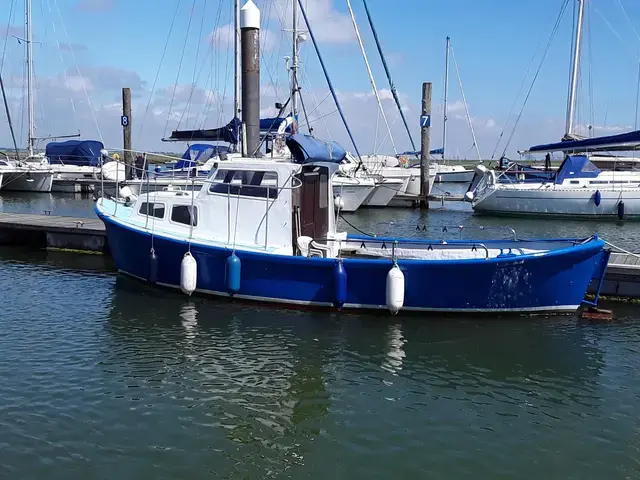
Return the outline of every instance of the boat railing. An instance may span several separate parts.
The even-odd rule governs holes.
[[[449,243],[445,240],[424,243],[426,242],[416,239],[405,239],[401,240],[376,238],[355,238],[339,239],[330,237],[314,239],[313,242],[326,244],[332,242],[338,244],[338,251],[339,255],[354,250],[350,248],[344,245],[346,244],[359,245],[357,250],[368,249],[367,244],[379,245],[378,249],[383,250],[390,250],[390,258],[395,261],[397,258],[397,249],[404,248],[411,248],[430,251],[437,249],[443,250],[448,249],[462,250],[470,248],[471,252],[477,252],[479,248],[484,251],[486,260],[490,255],[489,249],[484,243],[470,240],[456,240],[455,243]]]

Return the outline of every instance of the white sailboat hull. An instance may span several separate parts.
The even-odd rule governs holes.
[[[341,197],[342,203],[340,210],[344,212],[355,212],[364,202],[376,187],[373,182],[343,183],[336,179],[333,185],[333,191],[334,197]]]
[[[1,186],[2,190],[7,191],[34,192],[47,193],[52,191],[53,173],[48,171],[29,170],[25,169],[16,171],[4,173]]]
[[[440,183],[470,183],[472,180],[474,175],[474,171],[470,170],[462,169],[464,170],[452,171],[439,171],[435,176],[435,182]]]
[[[640,217],[640,188],[634,188],[610,190],[582,188],[578,189],[547,187],[549,188],[527,189],[503,188],[497,187],[477,199],[472,205],[474,212],[484,213],[522,216],[522,215],[570,217],[604,217],[617,218],[619,214],[619,204],[622,200],[624,206],[623,217]],[[600,203],[596,206],[596,190],[601,195]]]
[[[385,179],[378,183],[377,183],[375,188],[364,201],[362,206],[373,207],[384,207],[388,205],[396,194],[401,190],[403,186],[406,188],[406,182],[403,180]]]

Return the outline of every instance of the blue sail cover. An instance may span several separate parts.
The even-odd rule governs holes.
[[[212,142],[219,141],[234,144],[238,144],[238,133],[242,122],[237,118],[233,118],[226,126],[215,129],[180,130],[173,131],[171,135],[166,141],[208,141]]]
[[[227,146],[203,144],[193,144],[186,150],[182,157],[182,159],[177,162],[173,168],[178,169],[190,168],[204,163],[211,158],[221,153],[230,153],[231,149]]]
[[[577,140],[571,140],[555,143],[533,146],[525,153],[562,151],[573,152],[580,152],[598,150],[632,150],[640,147],[640,130],[621,134]]]
[[[273,117],[271,118],[266,118],[260,119],[260,131],[263,133],[270,132],[275,133],[282,124],[282,123],[286,121],[288,117]],[[284,132],[291,133],[292,131],[292,125],[289,125]]]
[[[309,135],[295,134],[287,138],[286,143],[296,163],[301,164],[315,162],[324,162],[339,163],[345,159],[346,155],[345,149],[335,142],[319,140]]]
[[[46,145],[45,154],[51,164],[58,164],[82,166],[100,166],[100,152],[104,147],[103,143],[99,141],[89,140],[69,140],[62,142],[51,142]]]
[[[555,182],[557,184],[562,184],[565,179],[570,178],[595,178],[600,174],[601,170],[596,167],[589,159],[586,155],[568,155],[557,170]]]

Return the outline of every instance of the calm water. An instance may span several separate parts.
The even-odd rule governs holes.
[[[572,317],[503,319],[428,316],[396,319],[386,316],[301,313],[243,305],[158,291],[113,273],[109,261],[99,256],[0,249],[0,287],[4,300],[0,316],[0,478],[474,478],[640,479],[640,306],[614,304],[618,320],[611,324],[589,324]],[[414,228],[428,223],[427,233],[440,234],[443,224],[503,224],[504,220],[474,218],[460,205],[448,205],[447,211],[431,211],[428,219],[415,211],[366,211],[346,218],[361,229],[425,235]],[[638,227],[630,224],[508,221],[520,234],[579,235],[598,232],[612,241],[636,247]],[[90,201],[74,196],[15,196],[2,198],[3,211],[52,210],[54,214],[92,215]]]

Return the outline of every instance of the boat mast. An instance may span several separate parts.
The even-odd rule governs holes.
[[[241,96],[241,80],[240,73],[241,69],[240,34],[240,0],[234,0],[234,117],[240,120],[241,110],[240,106]],[[238,130],[236,133],[237,142],[235,148],[236,151],[240,151],[239,146],[241,143],[239,132]]]
[[[576,33],[574,41],[574,46],[573,59],[570,78],[568,102],[567,108],[566,127],[565,137],[570,137],[573,133],[578,84],[580,69],[581,52],[583,28],[584,10],[586,0],[576,0],[578,3],[578,9],[576,29]]]
[[[446,150],[447,131],[448,111],[448,89],[449,67],[450,36],[447,36],[446,39],[445,71],[444,88],[444,95],[443,118],[443,134],[442,155],[442,159],[445,160]]]
[[[31,6],[31,0],[26,0],[26,14],[27,58],[27,91],[28,113],[28,154],[30,158],[34,155],[35,128],[34,101],[33,92],[33,58],[32,45]]]
[[[298,38],[298,11],[297,0],[293,0],[292,3],[293,14],[292,25],[292,38],[293,42],[292,53],[292,65],[291,69],[292,73],[291,86],[291,105],[293,118],[292,133],[297,133],[297,126],[298,104],[297,100],[298,90],[298,63],[299,59]]]

